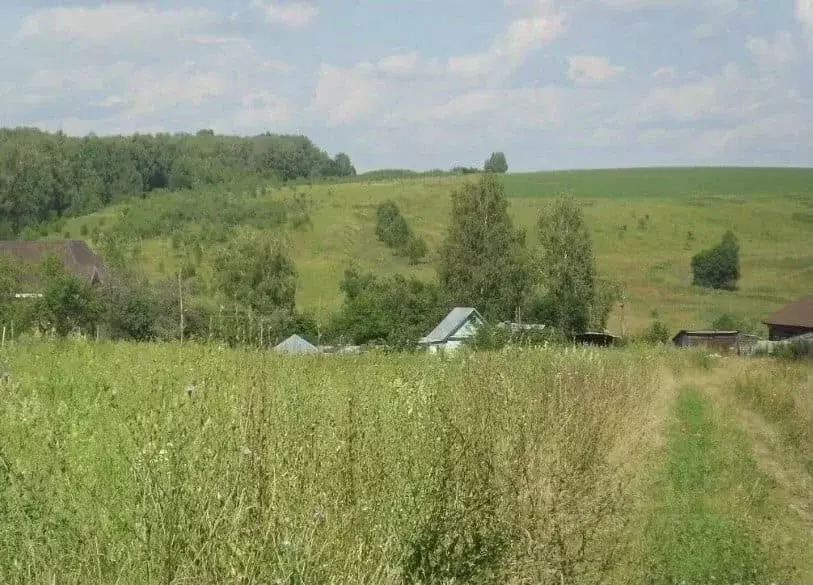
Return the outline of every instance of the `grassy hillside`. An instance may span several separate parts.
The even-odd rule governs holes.
[[[593,231],[600,272],[621,281],[627,298],[623,317],[627,332],[646,328],[655,312],[672,328],[708,326],[713,318],[723,312],[735,313],[755,323],[784,302],[813,290],[813,170],[797,169],[688,168],[575,171],[506,175],[504,179],[515,221],[529,230],[529,243],[535,243],[534,223],[540,210],[552,196],[569,192],[581,200]],[[251,229],[263,229],[255,216],[266,207],[269,214],[281,201],[287,205],[298,198],[307,200],[310,225],[289,221],[280,228],[276,218],[267,227],[286,232],[302,279],[298,297],[300,306],[324,315],[337,308],[342,301],[337,285],[349,263],[382,273],[413,273],[430,279],[434,275],[437,249],[444,237],[452,192],[462,183],[476,178],[447,176],[305,185],[266,190],[250,197],[251,217],[234,216],[237,223]],[[728,228],[740,238],[742,275],[738,292],[711,292],[690,287],[690,257],[698,251],[716,243]],[[430,252],[425,264],[412,268],[375,238],[375,207],[387,198],[395,200],[413,229],[426,239]],[[179,264],[180,252],[169,233],[151,234],[143,243],[142,262],[155,277],[171,273]],[[107,228],[115,226],[121,207],[113,207],[100,214],[70,220],[54,237],[67,233],[76,237],[103,222]],[[209,254],[217,244],[204,241],[198,273],[206,277]],[[204,193],[164,197],[185,197],[184,206],[196,206],[194,196],[199,196],[201,203],[211,197]],[[622,328],[622,311],[615,310],[609,328],[617,332]],[[190,217],[184,231],[206,231],[198,218]]]

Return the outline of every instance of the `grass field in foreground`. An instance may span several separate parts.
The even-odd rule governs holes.
[[[503,177],[515,222],[529,230],[529,243],[535,243],[534,225],[540,210],[552,196],[570,192],[581,201],[593,232],[599,271],[621,282],[626,296],[625,312],[614,312],[608,328],[619,333],[623,318],[626,331],[638,331],[650,325],[654,311],[674,330],[685,327],[707,327],[717,315],[729,311],[755,324],[787,301],[813,291],[813,169],[686,168],[579,171],[513,174]],[[445,235],[452,192],[471,177],[434,177],[413,179],[364,181],[294,187],[310,197],[312,226],[305,231],[288,230],[292,253],[300,272],[299,305],[325,316],[340,305],[339,280],[351,262],[364,269],[382,273],[414,274],[426,278],[434,277],[439,247]],[[740,238],[742,274],[738,292],[711,292],[691,287],[690,260],[693,254],[716,243],[728,228]],[[375,208],[384,199],[394,199],[415,231],[426,239],[431,252],[425,264],[413,268],[376,240],[375,232]],[[157,277],[171,272],[177,264],[167,236],[144,242],[146,267]],[[76,236],[84,223],[92,228],[105,215],[108,226],[115,221],[115,208],[102,214],[69,221],[66,230]],[[291,187],[263,195],[274,200],[290,196]]]
[[[758,467],[749,429],[712,397],[711,376],[736,401],[741,371],[776,363],[725,359],[713,364],[703,354],[656,348],[613,350],[549,348],[503,353],[462,354],[450,361],[426,355],[379,355],[285,358],[268,353],[192,345],[67,342],[18,344],[0,352],[0,364],[12,377],[0,386],[0,574],[9,585],[37,582],[72,584],[417,583],[549,584],[702,582],[713,575],[715,583],[774,582],[810,577],[813,567],[807,545],[813,535],[778,485],[785,468],[772,475]],[[776,382],[813,379],[810,365],[800,365]]]

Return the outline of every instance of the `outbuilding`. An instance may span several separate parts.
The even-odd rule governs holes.
[[[764,322],[769,331],[769,340],[774,341],[785,340],[809,333],[813,333],[813,295],[800,298],[786,305],[768,317]]]
[[[705,347],[722,351],[729,351],[733,348],[737,348],[739,337],[739,331],[699,330],[682,330],[674,336],[672,340],[675,345],[679,347]]]

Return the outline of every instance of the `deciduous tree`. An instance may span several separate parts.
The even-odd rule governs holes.
[[[524,301],[530,284],[529,269],[525,247],[525,234],[514,227],[508,212],[508,204],[502,183],[494,175],[485,174],[477,182],[469,183],[453,194],[449,232],[440,252],[439,278],[442,289],[450,302],[457,305],[476,307],[489,318],[509,318]]]

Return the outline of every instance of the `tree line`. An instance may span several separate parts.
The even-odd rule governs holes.
[[[113,276],[98,290],[54,269],[52,262],[42,275],[47,283],[43,298],[34,303],[13,301],[0,312],[5,322],[15,318],[19,330],[27,326],[64,334],[77,328],[88,331],[101,324],[106,335],[118,339],[145,340],[188,338],[213,338],[231,343],[251,342],[270,343],[296,333],[317,342],[381,344],[396,348],[411,347],[454,306],[475,306],[491,321],[511,320],[521,313],[524,321],[545,323],[565,337],[592,327],[603,328],[616,296],[616,289],[597,276],[590,233],[579,205],[569,197],[554,201],[541,212],[537,224],[539,246],[531,250],[526,243],[526,234],[512,224],[502,181],[489,172],[453,192],[449,230],[440,251],[437,278],[431,281],[401,276],[383,276],[349,267],[340,285],[345,300],[337,312],[321,323],[313,315],[299,311],[296,305],[298,271],[285,246],[271,233],[238,233],[222,244],[214,258],[211,288],[219,302],[214,305],[196,291],[197,280],[181,273],[152,284],[125,256],[107,258]],[[405,241],[415,237],[395,205],[386,201],[377,213],[383,239],[393,232]],[[8,277],[0,283],[2,296],[10,300],[13,284]],[[180,330],[182,302],[184,330]]]
[[[304,136],[265,134],[247,138],[216,135],[210,130],[202,130],[194,134],[140,134],[125,136],[73,138],[60,132],[50,133],[34,129],[0,129],[0,238],[18,237],[29,227],[45,223],[59,217],[88,214],[128,197],[145,197],[153,191],[190,189],[224,183],[253,176],[265,180],[288,180],[354,176],[356,171],[348,155],[342,152],[332,158]]]

